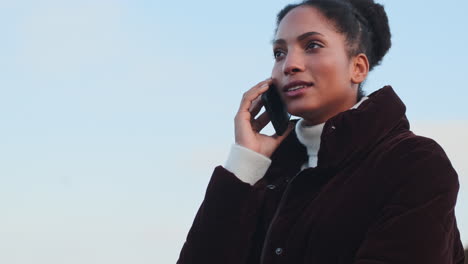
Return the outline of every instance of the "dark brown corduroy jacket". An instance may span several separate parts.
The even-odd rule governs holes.
[[[301,170],[301,166],[307,161],[306,149],[292,132],[272,155],[272,163],[265,176],[253,186],[243,182],[221,166],[215,168],[207,189],[205,197],[191,227],[177,263],[182,264],[272,264],[276,263],[299,264],[417,264],[463,264],[464,256],[454,213],[459,185],[457,175],[443,150],[434,140],[413,134],[409,129],[409,123],[405,115],[405,106],[389,85],[370,95],[357,109],[351,109],[334,116],[326,122],[322,133],[317,167]]]

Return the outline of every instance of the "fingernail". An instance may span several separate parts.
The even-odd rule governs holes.
[[[269,85],[270,84],[266,83],[262,85],[261,88],[265,88],[269,86]]]

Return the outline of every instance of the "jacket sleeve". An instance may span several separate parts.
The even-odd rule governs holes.
[[[178,264],[201,263],[208,264],[231,263],[240,264],[245,263],[248,256],[250,245],[250,239],[254,232],[257,218],[256,215],[257,198],[258,194],[253,186],[240,180],[233,174],[221,166],[215,168],[208,186],[204,199],[198,211],[179,256]]]
[[[455,218],[454,209],[456,202],[459,186],[457,175],[441,147],[434,141],[422,148],[400,152],[398,157],[390,159],[392,164],[388,164],[387,183],[394,186],[388,189],[389,197],[383,208],[382,212],[369,230],[356,255],[355,264],[385,264],[408,263],[442,264],[463,264],[463,247],[460,240]]]

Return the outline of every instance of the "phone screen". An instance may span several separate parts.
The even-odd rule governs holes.
[[[276,132],[276,134],[281,136],[288,128],[289,122],[291,115],[287,111],[286,105],[285,105],[280,96],[277,89],[275,85],[270,85],[269,89],[264,93],[262,95],[262,100],[273,126]]]

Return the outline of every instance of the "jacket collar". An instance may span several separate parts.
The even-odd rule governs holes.
[[[391,86],[386,86],[368,95],[369,99],[365,100],[358,108],[347,110],[338,114],[326,121],[323,129],[318,157],[317,169],[326,171],[332,173],[342,168],[357,158],[361,158],[394,129],[409,129],[409,123],[405,115],[406,107]],[[283,175],[293,175],[300,171],[301,166],[308,160],[306,148],[298,141],[294,130],[282,143],[272,156],[272,161],[271,171],[276,171],[280,170]]]
[[[386,86],[368,95],[369,99],[365,101],[356,109],[351,109],[341,113],[328,120],[325,124],[321,138],[322,142],[318,155],[318,167],[325,168],[339,168],[345,165],[349,161],[366,153],[394,129],[398,127],[409,129],[409,123],[405,115],[406,107],[391,86]]]

